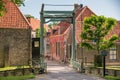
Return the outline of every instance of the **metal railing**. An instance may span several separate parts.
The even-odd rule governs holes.
[[[81,69],[81,63],[77,61],[72,61],[73,68],[77,69],[79,72]]]
[[[40,63],[40,60],[38,59],[33,59],[32,62],[32,68],[35,69],[39,69],[39,71],[42,70],[45,70],[42,72],[47,72],[47,63]],[[41,65],[42,65],[42,66],[41,67]],[[44,68],[45,69],[43,69],[43,68]]]

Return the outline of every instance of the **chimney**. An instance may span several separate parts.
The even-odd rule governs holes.
[[[78,4],[74,4],[74,9],[76,9],[80,6]]]
[[[77,5],[79,4],[74,4],[74,9],[77,9],[75,10],[82,8],[83,6],[83,4]]]
[[[79,7],[82,8],[83,6],[83,4],[80,4]]]

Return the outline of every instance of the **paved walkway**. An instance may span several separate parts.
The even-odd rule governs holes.
[[[87,75],[81,74],[76,72],[76,71],[69,67],[62,64],[60,64],[54,61],[47,61],[47,66],[48,64],[47,70],[48,70],[47,74],[37,75],[35,79],[29,79],[32,80],[104,80],[106,79],[102,79],[98,77]]]

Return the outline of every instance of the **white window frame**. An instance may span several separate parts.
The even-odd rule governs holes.
[[[111,49],[110,47],[109,59],[112,60],[116,60],[117,58],[117,51],[116,47],[112,47]]]

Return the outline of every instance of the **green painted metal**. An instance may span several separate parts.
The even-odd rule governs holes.
[[[72,20],[71,23],[73,24],[72,29],[72,55],[71,60],[73,68],[74,67],[78,67],[79,69],[80,65],[80,64],[76,62],[76,49],[75,34],[75,14],[74,10],[72,11],[44,11],[44,5],[43,3],[40,17],[41,22],[40,29],[41,30],[40,33],[40,44],[41,42],[40,49],[40,54],[43,56],[44,56],[44,43],[43,45],[44,41],[43,34],[44,29],[43,31],[43,25],[45,22],[44,23],[45,19],[50,19],[48,22],[56,20],[59,21],[70,19]],[[43,68],[45,68],[44,62],[44,58],[45,57],[40,57],[41,63],[40,63]]]
[[[43,13],[44,5],[43,3],[40,15],[40,21],[41,19],[40,26],[40,64],[42,69],[45,69],[45,65],[43,64],[45,64],[44,59],[44,39],[43,35],[44,31],[43,26],[44,28],[44,18]]]
[[[45,19],[58,18],[72,18],[72,15],[64,16],[66,15],[45,15],[44,17]]]
[[[73,13],[72,24],[73,22],[72,31],[72,61],[75,61],[76,59],[76,49],[75,51],[76,46],[75,43],[76,45],[75,40],[75,13]]]
[[[81,69],[81,63],[77,61],[72,61],[73,68],[77,69],[79,72]]]
[[[44,22],[47,23],[57,21],[65,21],[70,23],[71,22],[67,20],[69,19],[63,18],[53,18],[47,21]],[[71,18],[70,17],[70,19],[71,19]]]
[[[44,14],[72,14],[74,12],[72,11],[44,11]]]

